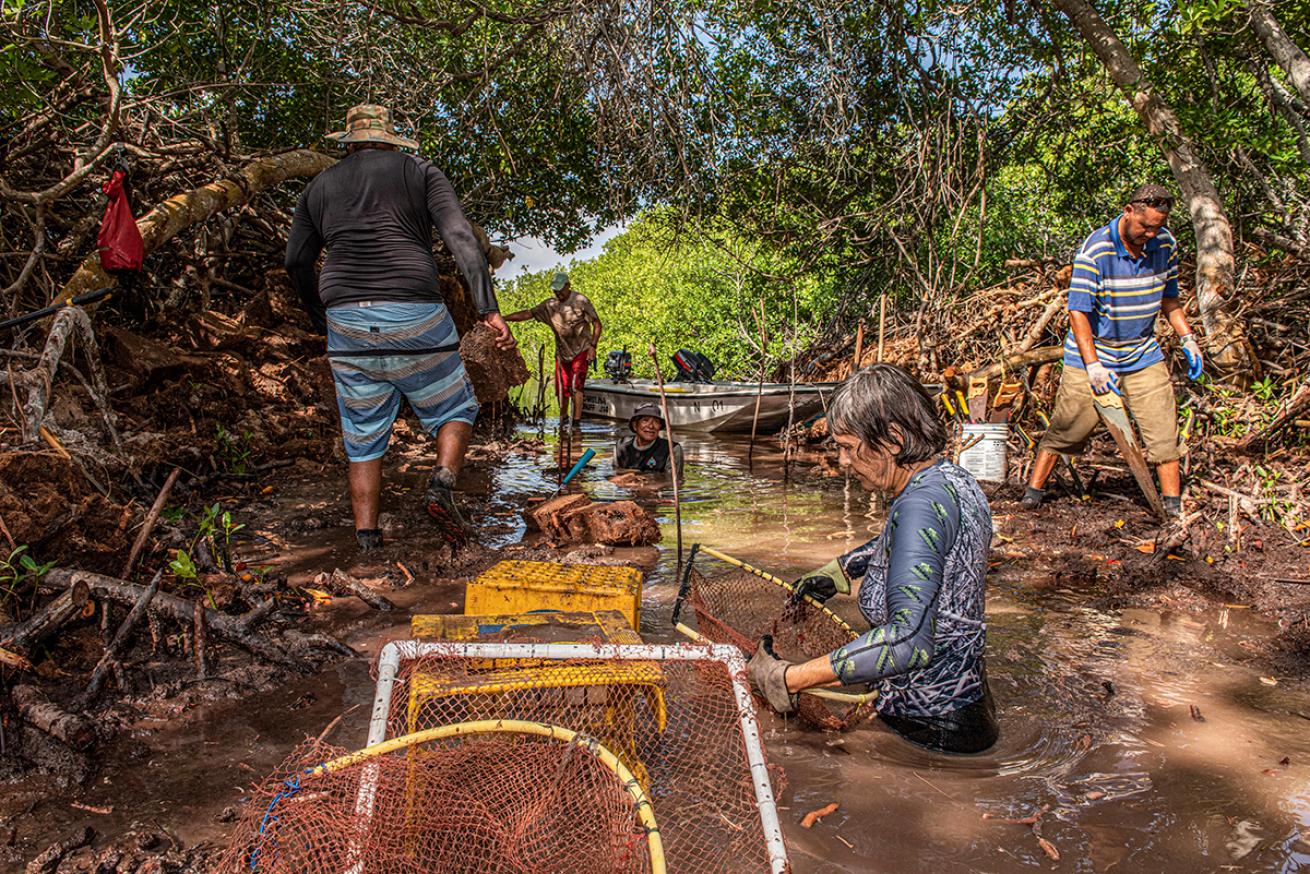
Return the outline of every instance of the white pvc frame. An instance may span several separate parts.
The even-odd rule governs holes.
[[[669,661],[708,661],[722,664],[733,686],[742,737],[752,778],[762,829],[773,874],[784,874],[790,869],[776,804],[764,756],[763,745],[749,684],[746,678],[746,663],[738,648],[729,645],[583,644],[557,643],[553,644],[467,642],[404,640],[388,643],[380,653],[375,697],[367,743],[369,747],[386,740],[393,690],[401,663],[431,657],[504,659],[591,659]],[[361,783],[356,810],[367,814],[371,813],[376,789],[376,771],[370,781],[368,772]]]

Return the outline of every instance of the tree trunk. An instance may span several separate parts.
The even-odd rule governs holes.
[[[1293,42],[1274,16],[1273,11],[1260,0],[1254,0],[1249,7],[1249,21],[1264,47],[1283,71],[1303,101],[1310,104],[1310,58]]]
[[[1258,365],[1243,323],[1231,312],[1228,298],[1234,286],[1234,254],[1232,230],[1210,173],[1184,132],[1173,109],[1156,93],[1118,36],[1087,0],[1052,0],[1052,4],[1066,15],[1090,45],[1160,147],[1187,202],[1197,240],[1197,297],[1210,361],[1226,380],[1246,385],[1258,370]]]
[[[246,203],[256,194],[292,178],[314,176],[335,163],[336,159],[324,154],[302,149],[259,158],[245,165],[229,177],[177,195],[160,204],[136,222],[148,254],[189,226],[209,218],[218,213]],[[57,299],[64,300],[93,289],[116,285],[117,281],[104,271],[97,252],[88,257],[61,290]]]
[[[94,381],[104,384],[103,371],[100,364],[99,350],[88,316],[83,308],[78,306],[66,306],[59,310],[54,319],[41,356],[35,368],[16,376],[27,386],[28,394],[22,410],[23,437],[26,442],[36,442],[47,411],[56,374],[69,338],[75,333],[84,341],[87,359],[92,362],[91,371],[101,376]],[[107,388],[101,385],[96,387],[107,406]]]

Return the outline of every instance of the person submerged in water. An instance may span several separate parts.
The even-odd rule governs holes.
[[[658,406],[649,402],[638,407],[630,418],[628,424],[633,434],[616,441],[614,466],[616,470],[628,470],[646,473],[663,473],[669,470],[670,449],[668,440],[659,437],[665,424]],[[673,443],[672,455],[680,478],[683,470],[683,453],[681,444]]]
[[[880,535],[797,581],[795,599],[808,595],[821,602],[856,589],[860,611],[872,627],[852,642],[817,658],[796,665],[777,658],[765,641],[760,644],[747,669],[751,680],[777,712],[792,712],[800,690],[838,684],[873,684],[880,721],[909,742],[937,751],[976,754],[994,745],[999,732],[985,669],[984,579],[993,527],[987,499],[972,475],[942,457],[947,436],[922,385],[895,365],[876,364],[857,372],[836,391],[827,418],[842,466],[853,472],[866,489],[892,497],[885,526]]]

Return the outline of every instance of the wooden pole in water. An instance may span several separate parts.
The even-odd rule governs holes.
[[[784,483],[789,481],[790,464],[792,455],[792,432],[795,416],[796,354],[797,325],[799,318],[796,291],[793,283],[791,290],[793,309],[789,347],[790,364],[789,369],[789,383],[788,416],[786,428],[784,432]]]
[[[566,467],[571,465],[571,461],[565,461],[571,458],[571,449],[567,447],[571,439],[571,431],[568,420],[569,416],[565,405],[564,384],[559,378],[559,366],[557,365],[555,375],[557,402],[559,418],[557,477],[557,488],[562,490],[564,472]]]
[[[537,349],[537,390],[537,397],[535,415],[543,421],[545,417],[544,400],[546,387],[544,369],[544,344],[538,344]]]
[[[764,302],[762,297],[759,302],[759,311],[757,315],[752,308],[760,333],[760,346],[761,356],[759,381],[752,422],[751,436],[748,451],[748,466],[753,460],[753,452],[757,431],[758,420],[762,397],[762,392],[765,376],[767,353],[767,339],[764,316]]]
[[[677,558],[675,578],[680,578],[682,570],[683,552],[679,481],[679,472],[677,468],[675,446],[672,424],[668,411],[667,400],[662,372],[658,362],[656,346],[651,342],[648,351],[654,365],[660,394],[662,415],[664,419],[666,436],[668,441],[670,470],[672,478],[674,496]]]
[[[878,340],[876,359],[877,363],[883,363],[884,345],[884,335],[887,297],[885,292],[880,293],[879,319]]]

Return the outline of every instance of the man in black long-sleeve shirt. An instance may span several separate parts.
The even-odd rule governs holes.
[[[462,464],[478,408],[458,353],[458,335],[438,290],[436,266],[432,254],[432,229],[437,230],[465,279],[482,320],[498,333],[498,345],[509,349],[515,342],[498,310],[486,258],[447,178],[430,162],[396,151],[397,147],[417,148],[419,144],[398,135],[385,107],[366,105],[349,110],[346,131],[328,136],[348,145],[348,156],[312,180],[299,199],[289,237],[285,266],[316,327],[326,333],[349,467],[349,482],[358,540],[364,550],[382,545],[378,526],[382,461],[402,394],[437,442],[438,465],[426,490],[427,509],[454,543],[467,539],[467,528],[450,492]],[[321,274],[316,269],[317,258],[326,245],[327,253]]]

